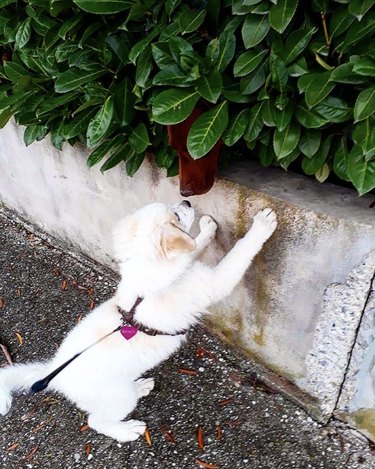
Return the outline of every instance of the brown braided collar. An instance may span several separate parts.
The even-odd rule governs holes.
[[[138,306],[144,299],[139,296],[130,311],[126,311],[121,308],[117,306],[118,311],[121,315],[123,319],[123,325],[127,325],[131,326],[135,328],[139,331],[144,333],[150,336],[162,335],[167,336],[172,336],[183,335],[187,333],[188,329],[181,330],[173,334],[168,333],[147,327],[141,324],[134,319],[135,314]]]

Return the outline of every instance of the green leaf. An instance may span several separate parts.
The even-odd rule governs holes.
[[[17,63],[9,61],[5,61],[3,66],[6,76],[13,82],[17,82],[21,77],[30,75],[29,74],[29,72],[22,66]]]
[[[359,20],[357,21],[361,21],[363,17],[371,7],[375,4],[375,0],[351,0],[349,3],[349,12],[353,15]]]
[[[342,137],[339,142],[338,148],[335,153],[332,166],[335,173],[339,178],[345,181],[350,181],[348,174],[348,166],[347,168],[348,160],[348,152],[346,142],[346,138]]]
[[[353,72],[360,75],[366,76],[375,77],[375,61],[374,61],[368,57],[363,57],[356,61],[353,65]]]
[[[212,71],[209,75],[202,76],[197,83],[197,90],[200,95],[209,102],[216,103],[221,93],[222,89],[222,80],[220,72],[216,71]]]
[[[333,136],[332,136],[327,137],[325,141],[321,143],[321,144],[317,152],[310,158],[304,158],[302,162],[302,168],[306,175],[313,175],[319,171],[325,163],[327,159],[330,148],[331,143]]]
[[[194,90],[188,89],[190,90],[172,88],[158,94],[154,101],[152,108],[152,117],[154,121],[162,124],[171,125],[179,123],[185,120],[192,112],[199,98],[199,94]]]
[[[13,114],[12,110],[8,109],[4,109],[0,114],[0,129],[4,127],[8,122],[12,116]]]
[[[185,5],[179,18],[179,25],[181,34],[189,33],[195,31],[200,27],[204,20],[206,12],[205,10],[201,10],[191,9]]]
[[[51,125],[51,129],[50,134],[51,142],[55,148],[56,148],[61,151],[62,150],[65,139],[63,135],[63,131],[64,119],[58,119],[52,124]]]
[[[306,157],[310,158],[314,156],[318,150],[320,145],[321,137],[321,131],[313,130],[306,128],[302,130],[302,135],[299,142],[299,149]]]
[[[335,82],[347,84],[356,84],[365,83],[366,79],[353,72],[354,64],[350,63],[346,63],[339,66],[334,69],[331,73],[330,80]]]
[[[229,31],[225,31],[219,35],[219,52],[216,63],[215,69],[221,72],[224,70],[233,58],[235,52],[236,44],[236,40],[235,35]]]
[[[328,177],[330,173],[330,168],[328,164],[326,162],[315,174],[315,178],[321,183],[323,183]]]
[[[284,61],[275,54],[271,52],[270,63],[271,79],[273,84],[279,91],[283,92],[284,89],[288,80],[288,73]]]
[[[151,50],[148,46],[139,56],[137,61],[135,78],[136,84],[142,88],[145,87],[147,81],[151,71],[152,67]]]
[[[282,34],[292,19],[295,13],[298,4],[298,0],[278,0],[276,5],[272,6],[269,12],[269,20],[271,25],[273,29]]]
[[[302,125],[307,128],[318,128],[323,126],[327,124],[328,122],[326,119],[316,113],[315,110],[310,110],[306,108],[303,104],[299,104],[296,109],[296,117],[298,121]]]
[[[353,111],[351,107],[343,99],[331,96],[329,96],[315,106],[314,110],[329,121],[333,123],[339,123],[354,119],[353,118]]]
[[[348,156],[348,174],[353,184],[356,188],[360,196],[366,193],[375,188],[375,160],[371,161],[366,161],[365,157],[362,154],[361,148],[354,145]]]
[[[324,99],[331,92],[335,86],[334,82],[330,81],[331,72],[327,71],[328,72],[322,72],[318,74],[314,74],[315,76],[313,81],[311,81],[305,90],[305,100],[308,107],[310,108],[314,106]],[[299,79],[301,80],[304,76]]]
[[[137,125],[137,126],[132,132],[129,137],[129,142],[130,146],[134,149],[136,153],[143,153],[150,144],[149,138],[146,126],[143,122],[142,122]]]
[[[87,15],[81,12],[77,14],[72,16],[65,21],[64,22],[60,28],[58,32],[58,36],[63,39],[65,40],[68,33],[73,30],[74,31],[79,27],[81,22],[82,23],[87,17]]]
[[[365,119],[370,116],[375,112],[375,87],[371,87],[364,90],[360,92],[357,98],[354,108],[354,114],[355,122],[361,121],[361,120]]]
[[[86,133],[89,123],[95,112],[95,108],[90,110],[81,112],[75,116],[71,121],[65,121],[62,128],[61,133],[66,140],[67,140],[81,134]]]
[[[183,0],[166,0],[165,3],[165,9],[169,17],[171,16],[173,12],[181,2]]]
[[[234,64],[233,72],[235,77],[241,77],[246,75],[253,71],[262,61],[263,57],[267,54],[267,50],[260,50],[252,49],[241,54],[238,58]]]
[[[294,112],[294,104],[292,100],[288,100],[287,105],[282,109],[278,109],[278,107],[276,106],[272,106],[271,109],[272,117],[276,127],[277,127],[278,131],[282,131],[287,127],[290,122]]]
[[[262,108],[262,118],[265,125],[269,127],[275,127],[276,125],[273,115],[273,109],[274,105],[273,100],[270,99],[266,100]]]
[[[268,32],[270,28],[270,26],[267,15],[256,15],[248,14],[245,20],[241,31],[244,44],[246,49],[252,48],[258,44],[264,39]]]
[[[138,57],[158,34],[160,33],[162,29],[162,25],[159,25],[149,33],[146,37],[139,41],[135,43],[135,44],[132,48],[129,53],[129,60],[135,65]],[[160,40],[162,40],[161,37]]]
[[[37,110],[36,115],[38,118],[58,108],[63,105],[68,103],[76,99],[80,94],[76,92],[71,92],[60,96],[54,96],[56,95],[49,96],[43,102]]]
[[[27,146],[34,142],[35,141],[39,141],[43,139],[46,135],[48,131],[48,130],[47,126],[43,125],[33,125],[35,124],[26,126],[24,133],[24,142],[26,146]]]
[[[195,79],[190,76],[177,65],[171,65],[166,67],[165,67],[154,76],[153,81],[153,85],[166,85],[185,86],[189,86]]]
[[[226,146],[230,146],[234,145],[243,135],[249,123],[249,109],[244,109],[234,116],[229,123],[228,127],[227,127],[222,136],[222,139]]]
[[[287,127],[282,131],[275,130],[273,140],[273,148],[276,156],[278,160],[284,158],[288,155],[297,147],[301,129],[299,124],[293,121],[291,121]]]
[[[78,88],[82,85],[87,83],[92,82],[105,73],[105,70],[89,71],[85,71],[78,69],[73,68],[62,73],[57,79],[55,83],[55,91],[58,93],[63,93],[74,90]]]
[[[126,173],[127,171],[128,176],[132,177],[137,172],[141,165],[144,159],[145,155],[144,153],[136,153],[129,156],[126,160],[126,165],[125,163],[126,169]]]
[[[153,57],[156,63],[161,69],[168,66],[175,65],[176,63],[171,53],[170,48],[168,42],[160,42],[151,44],[152,52]]]
[[[285,157],[278,161],[278,164],[286,171],[287,171],[290,164],[297,159],[300,155],[299,149],[297,148],[294,150],[289,154]]]
[[[247,142],[252,142],[258,137],[263,125],[262,115],[262,111],[263,103],[259,103],[252,107],[249,113],[249,120],[247,128],[244,135],[244,140]]]
[[[123,145],[123,137],[120,133],[113,138],[104,142],[93,150],[88,157],[87,162],[88,167],[91,167],[101,161],[106,155],[109,151],[114,152],[118,149],[119,145]]]
[[[23,21],[19,27],[15,37],[15,42],[18,49],[22,49],[30,40],[31,36],[31,18],[27,18],[27,19]]]
[[[329,26],[329,31],[331,38],[339,36],[348,29],[353,22],[354,18],[348,11],[347,6],[343,7],[335,8],[334,14],[332,14],[330,19]]]
[[[108,0],[73,0],[75,4],[83,10],[88,12],[98,14],[111,14],[120,12],[131,8],[135,1],[129,0],[114,0],[116,1]]]
[[[304,28],[302,29],[296,30],[290,33],[286,41],[284,50],[285,64],[287,65],[295,60],[307,46],[310,41],[313,34],[316,31],[315,28]]]
[[[197,159],[207,154],[215,145],[223,133],[228,123],[228,105],[227,101],[224,101],[208,111],[201,114],[194,122],[189,132],[187,140],[187,146],[189,154],[191,155],[193,159]]]
[[[375,129],[374,122],[368,118],[353,126],[352,138],[356,145],[362,149],[362,152],[366,159],[367,160],[371,159],[375,154]]]
[[[370,12],[359,22],[355,21],[350,27],[346,33],[343,47],[345,51],[349,46],[357,43],[368,36],[370,36],[375,30],[375,12]]]
[[[128,152],[131,152],[131,156],[134,152],[135,151],[130,149],[129,145],[124,145],[126,146],[122,146],[109,157],[101,167],[100,170],[102,173],[112,168],[121,162],[124,161],[129,154]]]
[[[266,79],[266,74],[268,62],[266,61],[260,65],[258,69],[254,70],[251,74],[241,79],[240,86],[240,90],[243,95],[250,94],[254,93],[256,91],[265,83]]]
[[[122,82],[117,85],[114,91],[114,107],[117,119],[122,127],[131,123],[134,117],[135,113],[134,106],[136,98],[132,91],[133,87],[130,78],[126,77]]]
[[[88,147],[91,148],[95,147],[105,135],[111,123],[113,118],[114,108],[114,97],[110,95],[106,100],[104,104],[98,112],[93,118],[90,123],[87,129],[87,135],[86,133]]]

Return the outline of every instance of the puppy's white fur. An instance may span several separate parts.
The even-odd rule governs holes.
[[[251,229],[215,267],[209,267],[196,260],[196,256],[208,245],[215,235],[217,225],[211,217],[203,216],[200,220],[200,233],[195,240],[188,234],[194,218],[194,211],[185,201],[172,207],[164,204],[150,204],[121,220],[114,230],[114,241],[115,253],[120,265],[121,279],[116,295],[95,309],[70,332],[53,358],[45,362],[9,366],[0,370],[0,415],[9,412],[12,400],[12,393],[28,389],[35,381],[44,377],[75,354],[117,327],[122,321],[116,305],[127,311],[131,309],[138,297],[145,298],[136,311],[136,320],[146,326],[171,334],[187,329],[197,322],[210,304],[220,301],[231,292],[241,279],[252,260],[276,228],[276,215],[271,209],[265,209],[256,215]],[[133,420],[122,421],[135,407],[139,398],[146,395],[152,390],[154,383],[153,378],[140,378],[144,373],[166,359],[183,343],[186,335],[166,336],[148,336],[140,331],[127,342],[118,331],[80,356],[51,381],[49,388],[64,395],[89,414],[88,423],[92,428],[121,442],[136,440],[145,430],[145,422]]]

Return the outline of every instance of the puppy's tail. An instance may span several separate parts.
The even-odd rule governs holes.
[[[14,365],[0,369],[0,415],[4,415],[10,410],[12,399],[12,393],[25,390],[31,387],[32,384],[37,380],[43,377],[48,369],[48,363],[35,362],[37,363]]]

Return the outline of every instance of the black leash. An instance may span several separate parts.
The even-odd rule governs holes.
[[[82,354],[91,348],[107,338],[116,332],[121,331],[123,333],[122,329],[128,327],[123,325],[126,323],[130,324],[130,329],[135,329],[136,332],[134,332],[130,335],[130,339],[137,331],[143,332],[150,336],[163,335],[173,336],[185,334],[187,329],[180,331],[175,334],[170,334],[153,329],[147,328],[141,324],[137,323],[134,319],[137,307],[143,300],[143,298],[138,297],[135,303],[129,312],[124,311],[119,307],[117,307],[119,312],[123,318],[123,324],[114,329],[114,330],[88,346],[80,352],[76,354],[45,377],[32,385],[30,390],[31,394],[39,392],[47,388],[51,380],[55,377],[72,362]],[[124,333],[124,337],[126,337]]]

